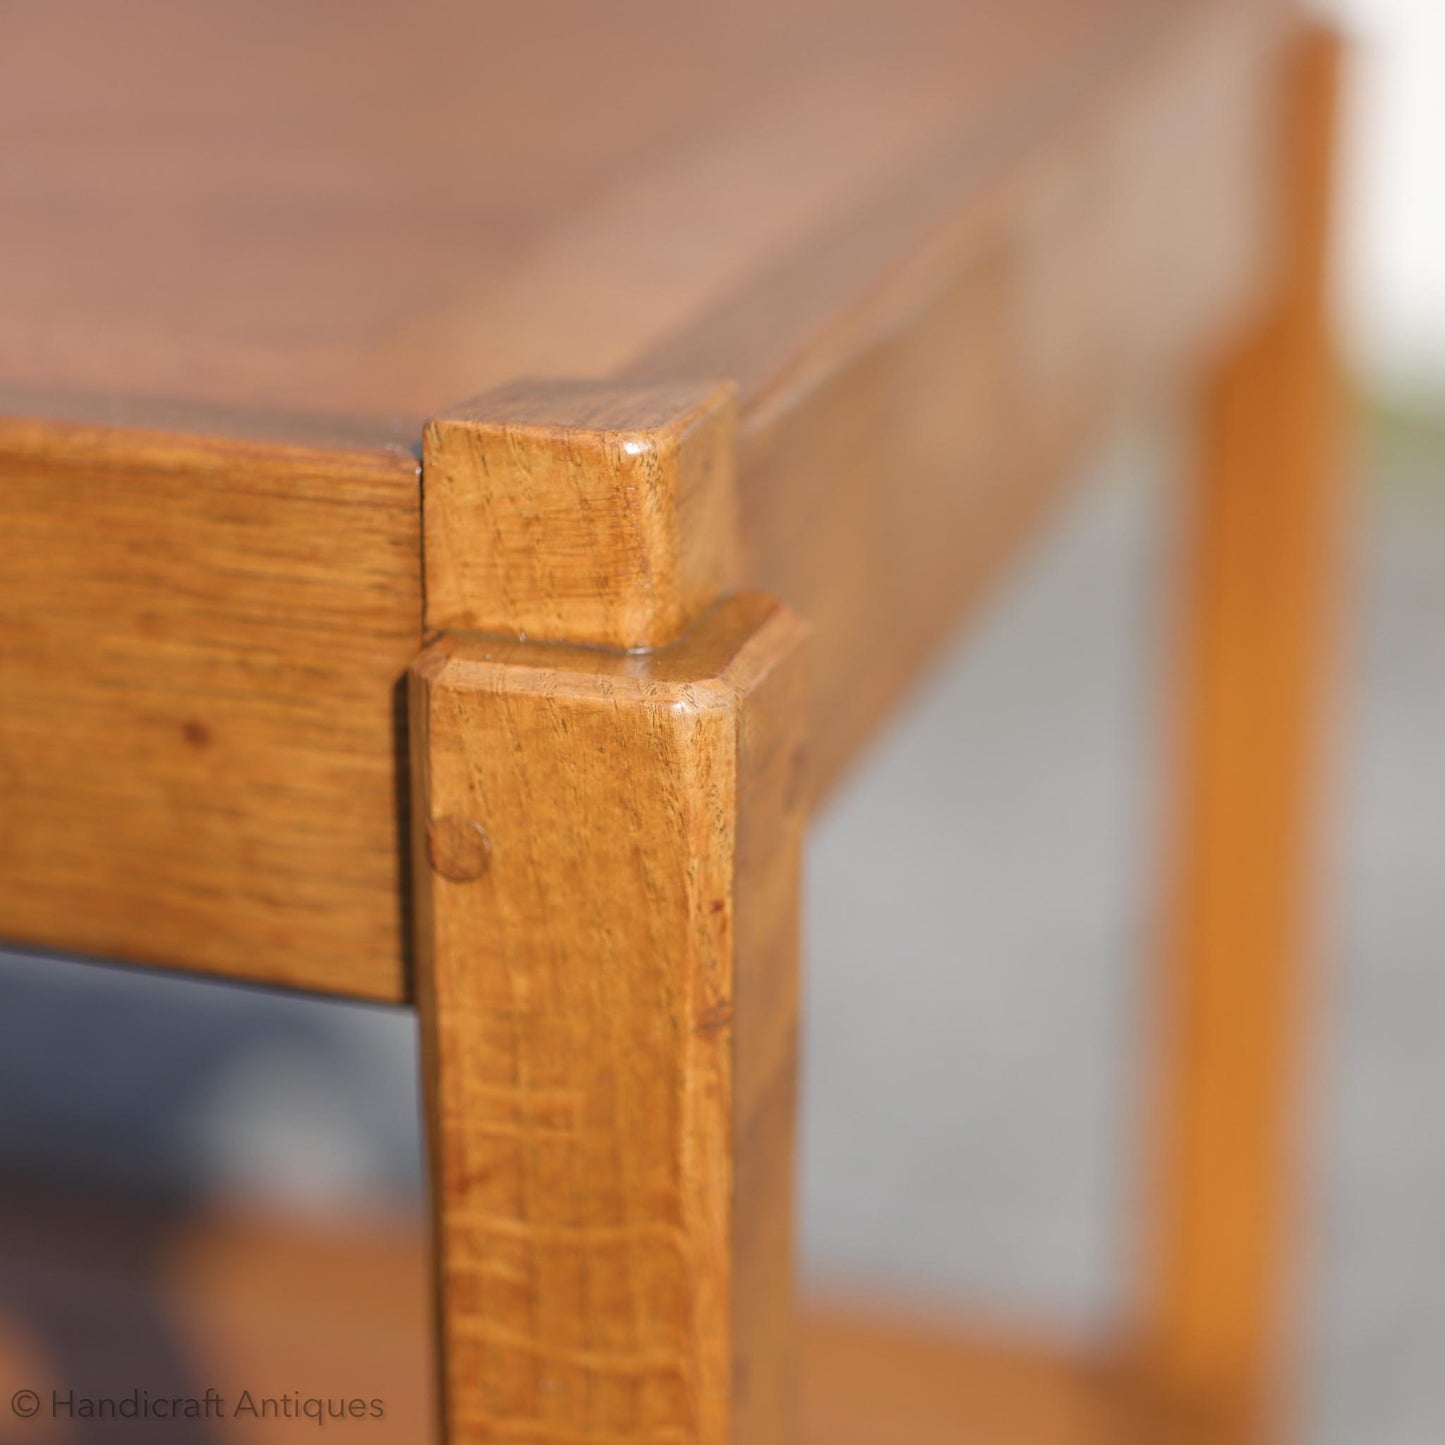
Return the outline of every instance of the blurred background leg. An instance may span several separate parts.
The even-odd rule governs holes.
[[[1163,1135],[1144,1338],[1151,1386],[1180,1439],[1249,1440],[1278,1430],[1283,1302],[1289,1273],[1299,1124],[1291,1105],[1309,996],[1303,961],[1309,951],[1308,886],[1318,820],[1314,809],[1334,595],[1339,478],[1335,442],[1338,389],[1327,319],[1326,234],[1339,44],[1331,34],[1311,29],[1289,61],[1284,122],[1283,256],[1277,290],[1259,321],[1207,381],[1202,403],[1202,454],[1193,509],[1181,708],[1183,785],[1167,935],[1159,1113]]]

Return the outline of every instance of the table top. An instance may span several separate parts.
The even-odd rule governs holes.
[[[530,4],[216,2],[19,0],[7,9],[0,75],[0,386],[63,397],[62,414],[102,417],[115,396],[179,398],[224,407],[401,419],[408,429],[431,412],[519,375],[602,376],[630,366],[669,372],[677,364],[748,382],[769,372],[812,326],[898,261],[989,167],[1168,10],[1207,9],[1206,0],[1012,0],[1007,4],[901,0],[748,0],[724,6],[633,0],[601,6],[562,0]],[[726,319],[791,266],[766,325],[729,337]]]
[[[37,947],[393,1001],[411,997],[404,675],[434,632],[455,628],[623,647],[665,643],[719,595],[752,590],[782,601],[810,626],[809,752],[799,782],[814,800],[846,773],[963,614],[978,605],[1122,404],[1193,377],[1269,294],[1281,230],[1280,68],[1298,24],[1288,0],[741,0],[730,7],[645,0],[532,4],[11,0],[0,50],[0,939]]]

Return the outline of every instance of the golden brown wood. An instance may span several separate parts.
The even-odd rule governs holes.
[[[792,1113],[797,865],[802,821],[798,623],[767,600],[744,596],[707,615],[677,647],[644,656],[447,636],[413,668],[412,734],[416,801],[419,982],[434,1156],[447,1424],[451,1440],[570,1442],[583,1438],[770,1445],[788,1439]],[[476,824],[490,841],[485,870],[459,879],[429,865],[427,835],[440,818]]]
[[[418,465],[403,449],[325,449],[13,420],[0,422],[0,816],[0,938],[32,945],[389,999],[405,992],[396,741],[397,689],[421,637]]]
[[[395,683],[428,628],[447,630],[413,671],[416,902],[441,1264],[445,1390],[452,1439],[782,1445],[793,1417],[790,1252],[797,829],[807,800],[836,777],[1125,398],[1187,372],[1268,290],[1276,62],[1293,23],[1276,0],[1019,0],[1001,7],[862,0],[725,7],[512,7],[506,14],[426,2],[404,25],[364,6],[223,8],[157,0],[80,24],[24,3],[0,48],[0,119],[27,139],[4,149],[0,274],[0,408],[88,423],[0,423],[0,774],[0,937],[377,997],[405,997]],[[1289,889],[1318,577],[1319,234],[1314,192],[1285,223],[1295,278],[1210,400],[1210,495],[1194,644],[1198,715],[1178,941],[1182,986],[1163,1267],[1145,1353],[1162,1415],[1224,1432],[1253,1415],[1268,1349]],[[1043,1435],[1093,1427],[1092,1394],[1028,1371]],[[751,597],[703,610],[739,583],[773,592],[816,625],[816,690],[806,707],[791,614]],[[437,416],[426,436],[424,620],[417,419],[487,386],[482,402]],[[97,424],[152,415],[169,392],[182,410],[158,431]],[[646,657],[584,648],[663,644]]]
[[[22,1388],[129,1393],[139,1373],[157,1390],[167,1386],[198,1395],[211,1385],[233,1406],[243,1389],[279,1397],[303,1389],[331,1398],[381,1398],[383,1418],[326,1422],[323,1438],[360,1445],[418,1445],[429,1438],[433,1409],[427,1365],[427,1274],[425,1233],[410,1220],[338,1219],[323,1229],[283,1218],[161,1212],[46,1200],[24,1207],[11,1197],[0,1205],[0,1409]],[[802,1313],[801,1445],[1114,1445],[1167,1438],[1120,1434],[1127,1404],[1114,1371],[1071,1358],[1057,1342],[978,1336],[945,1322],[851,1304],[828,1304]],[[272,1445],[279,1439],[313,1438],[315,1425],[252,1421],[233,1412],[204,1437],[217,1445]],[[54,1445],[71,1440],[37,1421],[15,1438]],[[186,1439],[179,1426],[156,1426],[154,1435]]]
[[[1162,1046],[1165,1141],[1155,1279],[1146,1318],[1147,1361],[1154,1390],[1207,1440],[1253,1439],[1278,1422],[1283,1303],[1291,1253],[1290,1196],[1300,1130],[1291,1106],[1304,999],[1301,961],[1308,948],[1307,903],[1322,690],[1337,538],[1338,482],[1333,430],[1338,398],[1326,321],[1325,243],[1338,47],[1332,36],[1310,31],[1287,72],[1285,246],[1275,299],[1210,381],[1205,397],[1186,654],[1183,831],[1170,931],[1168,1024]]]
[[[443,417],[428,468],[430,622],[618,644],[663,641],[734,582],[776,594],[809,619],[817,634],[812,791],[825,787],[854,757],[963,609],[979,598],[1122,398],[1187,369],[1255,295],[1272,228],[1259,138],[1269,132],[1271,58],[1285,29],[1281,5],[1230,0],[1026,0],[1003,8],[848,2],[828,9],[826,54],[804,0],[751,14],[748,45],[698,8],[622,4],[596,36],[583,24],[535,75],[572,109],[536,108],[502,83],[397,88],[406,114],[377,109],[373,87],[414,41],[369,13],[346,16],[347,47],[312,66],[325,18],[277,51],[278,14],[262,5],[238,36],[224,13],[157,0],[117,35],[103,13],[66,54],[74,74],[105,60],[101,81],[65,93],[105,138],[56,158],[36,112],[49,12],[24,10],[0,56],[0,114],[34,121],[34,144],[12,150],[17,199],[0,234],[0,265],[31,282],[0,294],[0,380],[0,410],[232,437],[248,474],[273,452],[353,455],[417,436],[421,411],[524,372],[615,377],[584,387],[505,389],[476,427]],[[419,584],[413,573],[390,590],[396,629],[377,647],[366,608],[332,607],[296,575],[297,630],[267,633],[268,685],[249,689],[246,729],[265,757],[237,757],[238,826],[217,823],[198,759],[166,762],[174,777],[102,779],[105,758],[131,769],[142,754],[110,746],[105,724],[113,683],[78,665],[68,672],[64,750],[26,738],[17,762],[55,811],[19,813],[11,844],[33,871],[0,876],[0,937],[388,997],[406,997],[400,890],[373,853],[391,812],[378,793],[397,738],[367,730],[367,784],[351,790],[332,765],[383,712]],[[86,604],[107,639],[139,615],[171,619],[154,647],[128,626],[131,674],[162,677],[169,708],[233,672],[189,603],[212,587],[207,548],[175,547],[161,575],[127,575],[127,594]],[[412,540],[373,528],[349,502],[348,461],[328,472],[330,511],[287,507],[296,557],[344,556],[351,575],[391,577]],[[180,73],[133,128],[107,124],[153,52],[129,47],[164,20],[169,55],[205,37],[227,41],[204,83]],[[115,429],[66,509],[121,495],[159,442]],[[78,551],[60,565],[11,568],[5,607],[23,618],[63,617]],[[337,728],[299,721],[291,683],[320,688],[353,648],[367,652]],[[331,866],[311,851],[287,864],[297,883],[255,881],[289,849],[298,805],[315,829],[350,828]],[[447,495],[505,437],[508,459],[565,458],[535,495],[517,466],[459,499]],[[429,12],[428,63],[466,52],[476,18]],[[539,36],[521,6],[487,35],[486,54],[535,52]],[[328,117],[329,189],[293,133],[313,106]],[[385,424],[248,413],[265,405],[386,411]],[[652,77],[587,109],[591,67]],[[62,856],[69,881],[42,918],[27,884]],[[163,795],[163,805],[90,807],[65,769],[104,795]],[[76,546],[100,530],[99,559],[125,535],[99,502],[95,528],[76,517]],[[608,437],[646,437],[640,491]],[[354,878],[365,909],[344,911],[315,876]],[[736,446],[710,379],[738,383]],[[277,87],[265,117],[239,102],[259,74]],[[14,484],[17,528],[35,505],[35,471]],[[92,919],[68,906],[88,876],[102,881]],[[729,468],[736,472],[738,551],[731,550]],[[0,470],[0,526],[11,523],[11,478]],[[142,214],[156,227],[140,245],[124,218]],[[135,922],[167,918],[150,951]],[[152,870],[148,850],[175,845],[177,857]],[[179,263],[177,238],[214,270]],[[344,706],[308,699],[307,720]],[[154,399],[163,388],[190,396],[177,408]],[[749,60],[717,84],[724,56]],[[554,508],[559,477],[578,503]],[[141,209],[124,188],[151,185]]]
[[[1280,37],[1270,6],[1177,13],[1138,68],[1117,76],[1110,91],[1061,109],[913,258],[760,390],[743,392],[738,476],[743,582],[780,597],[807,619],[814,639],[814,788],[824,790],[859,752],[965,609],[976,605],[1124,406],[1188,376],[1258,302],[1274,237],[1271,153]],[[773,279],[752,309],[717,318],[683,348],[646,363],[717,366],[716,375],[768,374],[754,351],[777,339],[764,323],[795,292],[809,295],[808,268],[829,271],[815,256]],[[903,211],[928,202],[929,189],[914,177]],[[887,225],[895,212],[883,206],[857,226]]]
[[[1130,1413],[1132,1401],[1115,1370],[1059,1343],[961,1328],[956,1323],[908,1315],[881,1305],[813,1305],[804,1316],[802,1388],[804,1407],[803,1440],[818,1445],[968,1445],[1145,1445],[1164,1445],[1160,1440],[1129,1433],[1137,1423]]]
[[[312,3],[302,18],[287,0],[255,0],[242,11],[216,0],[144,0],[121,11],[100,0],[58,8],[41,0],[11,0],[0,58],[0,276],[0,379],[93,397],[177,395],[224,405],[407,418],[414,437],[423,416],[519,376],[602,377],[676,336],[784,258],[821,258],[824,241],[853,246],[848,267],[832,252],[807,294],[827,302],[804,329],[826,326],[917,245],[919,215],[911,206],[899,231],[847,238],[857,216],[884,208],[894,177],[955,207],[1026,132],[1142,65],[1155,33],[1240,0],[1013,0],[1009,5],[958,5],[936,0],[740,0],[726,7],[615,0],[603,11],[588,3]],[[796,346],[800,313],[790,308],[763,324],[766,350]],[[665,372],[666,377],[750,376],[731,368]]]
[[[1071,475],[1079,457],[1130,397],[1188,373],[1255,304],[1273,240],[1268,137],[1273,133],[1276,57],[1284,29],[1271,9],[1223,4],[1148,27],[1148,64],[1113,78],[1114,54],[1090,63],[1116,84],[1103,96],[1091,90],[1019,137],[1002,172],[985,171],[960,212],[955,177],[977,163],[968,147],[939,158],[857,212],[830,242],[813,242],[628,367],[634,377],[723,374],[743,380],[737,483],[743,582],[782,597],[808,617],[816,638],[815,788],[826,788],[871,734],[963,609],[978,598]],[[577,383],[552,392],[536,382],[508,389],[430,427],[426,460],[429,622],[624,645],[664,640],[731,575],[731,480],[708,486],[704,505],[617,472],[616,443],[604,440],[656,395]],[[702,559],[693,607],[673,605],[684,568],[648,561],[675,551]],[[906,252],[912,263],[864,287],[862,267]],[[663,621],[639,582],[665,576]],[[666,539],[639,545],[640,511]],[[861,293],[844,313],[829,312],[852,285]]]
[[[669,643],[736,581],[736,508],[733,470],[735,408],[730,386],[677,383],[649,387],[601,383],[521,383],[488,394],[429,422],[424,433],[426,609],[429,630],[473,629],[550,640],[628,647],[655,647]]]

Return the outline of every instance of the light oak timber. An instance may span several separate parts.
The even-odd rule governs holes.
[[[1223,5],[1144,25],[1151,64],[1101,96],[1080,85],[1018,135],[1002,171],[967,148],[939,156],[874,198],[826,243],[810,242],[626,368],[617,382],[518,383],[431,422],[426,447],[429,624],[625,646],[668,642],[700,602],[736,583],[783,597],[811,623],[815,654],[814,793],[824,793],[873,733],[963,612],[979,600],[1130,399],[1179,384],[1252,312],[1277,266],[1271,139],[1278,127],[1277,67],[1288,30],[1275,8]],[[732,563],[732,478],[722,479],[723,427],[696,441],[710,480],[699,490],[617,468],[623,431],[647,424],[654,397],[707,397],[715,382],[687,390],[655,377],[735,376],[742,401],[736,439],[738,562]],[[1091,81],[1120,64],[1108,48],[1079,67]],[[972,175],[977,189],[960,211],[957,175]],[[701,578],[691,608],[675,604],[689,577]],[[662,599],[639,614],[654,579]],[[611,588],[610,611],[594,599]],[[613,504],[598,522],[600,496]]]
[[[1034,0],[999,11],[929,9],[842,29],[836,60],[849,88],[876,82],[879,58],[956,24],[979,41],[952,54],[946,95],[908,69],[921,109],[888,113],[887,157],[860,148],[805,213],[773,208],[765,247],[688,220],[698,178],[670,170],[643,190],[672,200],[679,234],[707,243],[697,271],[676,257],[678,294],[654,313],[618,277],[646,248],[561,248],[531,282],[561,287],[550,307],[531,289],[527,317],[546,344],[536,353],[490,308],[463,305],[433,373],[413,354],[404,374],[437,383],[420,402],[395,388],[381,421],[368,420],[371,385],[331,389],[321,360],[301,345],[286,364],[231,323],[272,314],[258,304],[216,317],[183,285],[189,331],[174,335],[166,285],[147,271],[155,255],[115,251],[118,291],[89,351],[80,333],[27,320],[12,355],[32,358],[24,393],[0,387],[0,408],[250,438],[249,468],[271,447],[390,454],[387,437],[418,437],[420,411],[527,369],[594,376],[593,393],[711,395],[719,377],[737,383],[739,409],[732,447],[723,444],[725,405],[702,404],[713,480],[679,490],[659,471],[661,514],[639,530],[641,506],[593,529],[513,530],[506,570],[530,586],[498,603],[485,547],[464,601],[456,590],[485,528],[476,527],[441,568],[442,468],[432,468],[427,514],[438,518],[428,590],[442,623],[625,645],[666,643],[715,594],[746,585],[780,596],[811,622],[816,640],[811,793],[821,794],[865,744],[961,614],[978,602],[1124,399],[1187,373],[1260,293],[1271,264],[1271,79],[1288,12],[1280,5],[1201,0],[1166,8],[1117,0]],[[206,947],[194,948],[199,912],[152,953],[120,924],[76,921],[66,904],[11,938],[51,946],[224,971],[244,959],[243,976],[395,999],[409,998],[399,895],[350,923],[303,877],[305,928],[292,933],[228,904],[258,855],[249,840],[290,830],[290,794],[249,789],[243,826],[227,836],[188,789],[166,792],[167,837],[205,836],[187,887],[220,900]],[[81,800],[61,782],[49,828],[69,838],[70,871],[125,876],[128,914],[176,917],[176,889],[139,866],[129,826],[102,812],[68,821]],[[523,398],[508,387],[507,435],[622,435]],[[200,631],[157,647],[154,667],[176,693],[206,685],[209,643]],[[75,668],[69,734],[75,752],[106,756],[98,718],[107,693]],[[144,467],[148,444],[116,427],[90,487],[71,496],[74,505]],[[43,233],[45,262],[67,277],[66,248],[44,209],[0,236],[0,248]],[[24,615],[65,614],[37,567],[7,600]],[[776,157],[739,137],[751,182],[777,203]],[[339,823],[370,798],[354,846],[369,855],[383,819],[374,787],[334,815]],[[607,498],[611,464],[598,452],[569,474],[584,494]],[[376,867],[355,874],[349,846],[302,869],[353,875],[369,897],[380,884]],[[248,706],[272,711],[258,732],[279,740],[291,725],[283,698],[261,687]],[[355,706],[374,718],[397,668],[389,633],[374,693]],[[369,537],[341,528],[358,572],[386,570]],[[591,297],[629,298],[596,348]],[[198,594],[212,584],[203,552],[187,578],[175,552],[173,587]],[[253,411],[267,406],[356,408],[339,421]],[[4,309],[53,294],[44,287],[0,300],[0,379],[6,375]],[[158,303],[141,346],[128,284]],[[37,904],[0,897],[0,934]],[[314,385],[272,391],[308,354]],[[398,615],[419,605],[415,575],[392,598]],[[318,325],[334,294],[309,282],[318,312],[292,308]],[[241,67],[270,62],[249,36],[234,58]],[[132,630],[134,672],[151,670],[151,648]],[[21,77],[0,103],[21,109],[35,100]],[[328,676],[302,648],[289,675]],[[728,538],[729,467],[735,477],[736,551]],[[28,768],[56,768],[57,754],[29,748]],[[165,101],[185,112],[199,97],[182,86]],[[31,41],[47,32],[39,11],[24,23]],[[171,409],[153,399],[162,384],[182,395]],[[307,535],[294,544],[306,556],[330,543]],[[364,643],[338,623],[340,653]],[[167,183],[194,178],[184,153]],[[814,131],[789,111],[800,148]],[[366,765],[376,778],[392,766],[380,752]],[[693,103],[670,89],[647,103]],[[637,138],[658,118],[639,111]],[[362,356],[324,342],[326,356]],[[0,521],[9,483],[0,472]]]
[[[420,505],[415,457],[400,448],[336,449],[0,418],[0,937],[15,943],[388,1000],[405,995],[402,845],[399,831],[398,686],[420,642]]]
[[[1307,133],[1310,187],[1322,178],[1327,61],[1313,41],[1295,111],[1280,114],[1280,67],[1300,22],[1277,0],[1018,0],[994,6],[854,0],[691,6],[414,7],[223,5],[161,0],[74,15],[22,0],[0,50],[0,130],[27,138],[0,161],[0,412],[0,937],[48,947],[378,998],[409,999],[407,906],[414,903],[437,1212],[444,1406],[452,1440],[772,1445],[794,1438],[791,1206],[798,834],[808,807],[841,775],[958,618],[975,605],[1121,406],[1186,379],[1252,320],[1209,395],[1184,807],[1158,1244],[1130,1401],[1143,1407],[1141,1438],[1245,1439],[1266,1423],[1278,1284],[1289,967],[1297,925],[1286,867],[1303,835],[1313,638],[1325,579],[1319,186],[1280,213],[1280,136]],[[1027,1401],[1025,1435],[1111,1434],[1092,1372],[991,1357],[968,1400]],[[411,675],[411,777],[396,683],[426,641]],[[816,632],[808,690],[791,606]],[[412,884],[398,843],[414,795]],[[835,1360],[892,1348],[846,1335]]]
[[[1252,314],[1278,266],[1272,144],[1277,129],[1280,39],[1267,6],[1248,14],[1224,6],[1178,32],[1167,31],[1149,66],[1023,150],[853,312],[834,319],[815,342],[766,372],[751,351],[777,338],[763,326],[719,316],[713,331],[647,364],[709,367],[710,374],[769,377],[740,393],[738,489],[743,583],[784,599],[810,623],[814,658],[813,789],[824,794],[864,747],[939,646],[981,601],[1111,427],[1139,398],[1170,393]],[[786,306],[783,290],[808,290],[806,261],[765,290],[753,321]]]
[[[793,1438],[791,1254],[798,860],[803,819],[801,627],[786,611],[759,597],[739,597],[708,614],[673,648],[640,655],[448,635],[429,648],[411,672],[419,1000],[434,1161],[445,1416],[449,1441],[572,1442],[581,1439],[772,1445]]]
[[[883,1300],[810,1301],[804,1317],[802,1385],[805,1418],[801,1438],[810,1445],[1024,1445],[1182,1445],[1144,1433],[1122,1372],[1081,1345],[1017,1335],[1001,1328],[983,1329],[902,1311]]]
[[[314,0],[301,18],[291,0],[253,0],[242,12],[217,0],[141,0],[119,12],[109,0],[11,0],[0,64],[0,136],[6,137],[0,263],[0,380],[89,397],[177,396],[220,406],[404,419],[414,439],[425,416],[521,376],[604,377],[688,331],[694,320],[790,254],[818,254],[820,321],[830,324],[917,245],[919,210],[910,204],[898,233],[845,239],[891,177],[917,179],[954,209],[974,193],[980,172],[1007,165],[1020,140],[1149,66],[1159,38],[1226,10],[1278,13],[1276,0],[1013,0],[1007,5],[959,5],[937,0],[742,0],[723,6],[560,0],[544,5],[413,0],[407,5]],[[760,321],[759,346],[791,348],[800,337],[791,311]],[[832,245],[852,246],[853,269],[838,271]],[[668,373],[671,378],[749,375],[727,369]]]
[[[1287,124],[1282,135],[1287,263],[1268,307],[1210,375],[1201,397],[1202,443],[1190,540],[1180,735],[1179,835],[1169,896],[1164,1029],[1158,1045],[1161,1144],[1141,1340],[1147,1385],[1187,1439],[1224,1445],[1280,1438],[1290,1425],[1286,1332],[1296,1252],[1302,1129],[1296,1103],[1303,1026],[1308,1017],[1318,783],[1343,521],[1338,427],[1342,397],[1328,320],[1327,235],[1340,44],[1331,33],[1312,29],[1301,36],[1286,74]]]
[[[662,646],[673,641],[736,580],[735,406],[729,385],[521,382],[476,399],[429,422],[424,433],[426,600],[427,628],[515,633],[526,638],[633,648]]]

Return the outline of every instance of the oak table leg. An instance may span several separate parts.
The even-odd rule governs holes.
[[[1304,994],[1300,960],[1307,943],[1304,905],[1335,545],[1336,469],[1331,438],[1336,397],[1326,317],[1325,245],[1337,44],[1323,32],[1309,32],[1292,58],[1285,116],[1288,151],[1284,274],[1265,315],[1222,364],[1206,388],[1187,636],[1182,841],[1170,920],[1168,1018],[1162,1043],[1164,1152],[1145,1347],[1151,1386],[1167,1410],[1192,1423],[1179,1438],[1244,1441],[1278,1433],[1282,1308],[1290,1249],[1290,1192],[1296,1154],[1292,1095]]]
[[[433,1159],[446,1440],[560,1445],[584,1441],[770,1445],[790,1439],[793,1313],[791,1263],[798,864],[802,821],[800,624],[769,600],[745,596],[721,605],[671,648],[643,655],[449,635],[413,666],[411,703],[417,848],[418,984]]]

